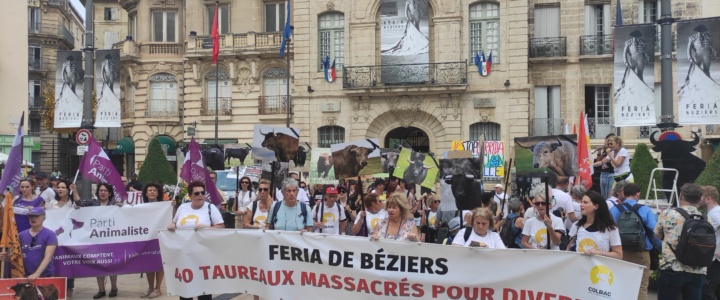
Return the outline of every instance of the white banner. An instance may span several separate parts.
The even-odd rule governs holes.
[[[678,120],[680,124],[720,124],[720,115],[718,111],[720,104],[720,67],[717,61],[718,40],[720,42],[720,18],[712,18],[681,21],[677,23],[677,40],[678,44],[677,60],[678,110]]]
[[[95,64],[95,79],[97,99],[95,122],[95,127],[121,127],[120,79],[120,65],[119,56],[120,54],[118,49],[113,49],[109,50],[95,50],[96,57]]]
[[[172,217],[172,206],[170,201],[137,205],[85,207],[79,209],[65,208],[47,210],[47,218],[43,225],[56,233],[59,245],[54,256],[56,275],[68,277],[85,277],[158,271],[161,267],[157,230],[166,228]]]
[[[208,229],[198,231],[188,230],[160,231],[160,244],[169,295],[188,297],[209,293],[249,293],[269,299],[288,298],[291,294],[322,299],[355,299],[359,298],[392,299],[399,297],[423,299],[557,299],[561,300],[584,299],[627,299],[637,297],[643,267],[607,257],[592,257],[570,252],[539,250],[501,250],[390,241],[370,241],[366,238],[277,231]]]
[[[656,125],[654,86],[655,82],[654,73],[654,52],[656,24],[640,24],[640,25],[616,26],[614,30],[615,45],[614,54],[614,94],[613,98],[614,122],[615,127],[628,126],[637,126]],[[610,117],[609,111],[600,111],[603,101],[601,93],[595,92],[596,116],[601,118]]]

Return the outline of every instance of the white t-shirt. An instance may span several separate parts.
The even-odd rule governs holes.
[[[198,223],[208,227],[212,225],[222,224],[224,221],[220,212],[217,208],[207,202],[206,201],[200,209],[193,209],[191,206],[191,202],[180,205],[174,218],[177,228],[194,228]],[[210,218],[212,216],[212,223],[211,225]],[[208,209],[210,209],[210,213],[208,213]]]
[[[328,207],[324,204],[314,205],[312,213],[313,220],[319,220],[320,212],[320,207],[324,205],[322,217],[322,221],[324,224],[322,229],[322,233],[329,234],[340,234],[339,226],[341,221],[345,221],[347,219],[346,216],[345,209],[336,202],[334,202],[332,207]],[[315,228],[315,232],[320,232],[319,228]]]
[[[366,210],[366,214],[365,218],[367,219],[366,223],[368,234],[369,235],[373,233],[378,223],[382,220],[386,218],[387,218],[388,214],[386,210],[384,209],[380,209],[377,213],[373,214],[367,211]],[[359,217],[359,213],[358,216],[355,220],[355,224],[362,222],[363,218]]]
[[[708,222],[712,225],[715,230],[716,240],[715,260],[720,261],[720,206],[714,206],[709,212],[708,210],[707,216]]]
[[[526,219],[522,234],[529,237],[529,243],[535,248],[546,249],[547,241],[547,228],[545,224],[536,217],[532,217],[534,218]],[[562,219],[559,218],[551,214],[552,224],[553,231],[557,231],[564,232],[565,228]],[[551,250],[559,250],[559,245],[551,244]]]
[[[581,218],[581,212],[580,203],[575,201],[572,201],[572,205],[575,215],[578,219]],[[574,223],[570,218],[566,218],[564,223],[567,230],[570,230],[570,227],[572,227]]]
[[[476,234],[474,230],[470,228],[464,228],[459,231],[453,240],[452,244],[467,247],[474,241],[486,244],[488,248],[492,248],[505,249],[506,248],[501,238],[498,233],[490,231],[483,237]],[[467,241],[464,240],[465,232],[467,230],[472,230],[472,231]]]
[[[242,211],[244,207],[245,208],[249,207],[250,204],[257,199],[257,195],[255,191],[247,191],[243,196],[243,192],[241,189],[238,193],[238,197],[242,201],[238,201],[238,205],[237,210],[238,210]]]
[[[435,222],[437,218],[437,212],[429,211],[429,213],[426,221],[429,228],[435,229]]]
[[[593,249],[604,252],[609,252],[612,246],[621,246],[621,241],[619,231],[617,228],[603,232],[597,231],[596,227],[591,225],[587,229],[574,223],[570,230],[569,236],[576,236],[576,240],[577,250],[575,251],[582,253],[588,250]],[[593,231],[588,231],[589,229]]]
[[[631,172],[630,165],[630,161],[628,152],[625,148],[621,148],[617,153],[615,156],[616,161],[619,157],[624,157],[624,159],[622,163],[619,167],[614,167],[614,176],[622,175],[622,174],[626,173]]]
[[[571,196],[563,191],[556,189],[552,189],[553,195],[555,199],[554,206],[550,210],[551,213],[561,207],[563,208],[566,214],[574,211],[573,204],[572,206],[573,201]]]
[[[258,201],[255,201],[246,207],[246,211],[250,211],[253,221],[250,223],[254,226],[259,226],[264,227],[267,223],[268,216],[269,210],[263,212],[259,207],[255,209],[255,213],[253,214],[252,212],[254,206],[259,205]],[[270,207],[271,208],[273,204],[276,202],[271,202]]]
[[[502,212],[504,216],[507,216],[508,212],[507,208],[508,206],[509,199],[507,198],[508,196],[503,192],[504,193],[496,194],[493,197],[493,199],[496,203],[498,207],[501,207],[502,206]],[[502,204],[503,198],[504,196],[505,197],[505,201],[503,206]]]
[[[528,220],[534,217],[536,217],[535,212],[535,208],[533,207],[529,207],[525,212],[523,216],[523,223],[524,225],[527,221]]]
[[[56,196],[55,192],[51,187],[47,187],[46,189],[39,194],[44,200],[47,208],[47,204],[48,204],[53,200],[55,200],[55,196]],[[39,191],[39,188],[36,190]]]

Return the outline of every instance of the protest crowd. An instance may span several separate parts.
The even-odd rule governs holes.
[[[254,180],[247,176],[237,178],[238,190],[216,205],[209,198],[218,174],[207,169],[205,180],[187,181],[187,197],[175,199],[174,215],[166,230],[173,232],[177,229],[209,230],[226,228],[269,231],[275,230],[309,232],[327,235],[345,235],[368,239],[440,244],[459,247],[531,249],[537,251],[573,251],[589,256],[605,256],[645,266],[637,299],[647,299],[649,278],[656,269],[659,284],[658,299],[716,299],[716,291],[720,282],[720,262],[713,251],[693,246],[697,238],[691,228],[710,226],[713,233],[712,250],[720,240],[720,212],[718,191],[714,187],[685,184],[680,190],[678,207],[657,213],[639,202],[641,188],[633,183],[626,151],[617,137],[607,139],[607,152],[597,157],[595,166],[600,172],[600,186],[589,190],[567,177],[551,174],[527,193],[509,190],[507,182],[495,184],[491,191],[484,191],[470,202],[478,204],[471,207],[457,203],[458,210],[442,211],[443,202],[457,199],[444,199],[439,191],[419,186],[414,182],[391,175],[385,178],[340,179],[338,184],[309,185],[294,171],[278,186],[268,179]],[[122,206],[124,202],[115,200],[116,187],[106,182],[97,183],[92,199],[81,199],[74,183],[64,178],[31,172],[19,181],[20,193],[3,203],[6,213],[9,205],[15,220],[11,225],[17,228],[25,273],[11,275],[32,281],[39,277],[54,277],[58,271],[51,261],[59,242],[53,230],[43,227],[47,210],[70,207],[80,210],[93,206]],[[141,192],[143,203],[171,200],[159,182],[142,183],[133,175],[129,180],[123,177],[123,190]],[[148,284],[147,291],[138,297],[151,299],[162,295],[161,286],[166,274],[160,269],[145,274]],[[92,299],[118,296],[117,275],[97,277],[98,291]],[[67,295],[71,298],[75,280],[67,278]],[[0,260],[10,260],[13,248],[0,253]],[[709,223],[702,219],[700,209],[706,213]],[[213,299],[209,293],[197,299]],[[3,227],[3,233],[14,231]]]

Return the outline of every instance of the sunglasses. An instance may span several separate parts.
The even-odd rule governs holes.
[[[339,191],[339,193],[344,194],[348,193],[345,191]]]
[[[269,188],[258,188],[258,191],[261,192],[268,192],[269,190]]]
[[[192,195],[196,196],[205,195],[206,193],[206,191],[197,191],[192,193],[194,194]]]
[[[534,202],[532,203],[536,206],[544,206],[547,204],[544,202]]]
[[[431,202],[433,203],[439,203],[442,201],[438,200],[434,200],[434,201]]]
[[[248,184],[251,182],[245,181],[241,181],[241,184]]]

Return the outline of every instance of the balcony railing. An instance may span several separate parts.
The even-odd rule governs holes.
[[[74,35],[63,25],[59,23],[52,24],[54,23],[49,24],[38,22],[28,22],[28,34],[34,34],[51,35],[60,37],[65,40],[68,44],[74,48]]]
[[[585,36],[580,36],[580,55],[601,55],[612,54],[613,48],[613,35],[589,35]]]
[[[63,7],[63,8],[67,6],[67,0],[48,0],[48,5],[53,6],[59,7]]]
[[[245,33],[225,34],[220,36],[220,46],[221,50],[229,51],[238,50],[261,50],[265,48],[274,50],[280,46],[282,41],[282,32],[249,32]],[[209,51],[212,47],[212,41],[211,37],[206,35],[198,36],[191,36],[187,45],[188,52],[192,54],[198,51]]]
[[[285,114],[287,107],[287,96],[259,96],[258,109],[260,115],[281,114]]]
[[[174,118],[179,116],[178,103],[177,99],[149,99],[145,113],[145,117],[162,118]]]
[[[130,118],[134,118],[134,105],[133,101],[123,100],[121,103],[122,107],[121,108],[121,118],[124,119]]]
[[[44,71],[48,70],[52,67],[51,66],[49,61],[45,59],[33,58],[29,58],[28,61],[28,70],[31,71]]]
[[[208,35],[203,35],[205,36],[197,36],[196,41],[196,49],[212,49],[213,45],[213,42],[212,37]],[[220,35],[219,40],[219,44],[221,48],[225,46],[225,35]]]
[[[217,104],[220,108],[218,115],[228,116],[232,115],[232,98],[228,97],[221,97],[217,99]],[[216,111],[216,98],[212,97],[204,101],[201,109],[201,114],[205,116],[214,116]]]
[[[60,32],[63,37],[71,46],[74,50],[74,45],[75,41],[74,36],[65,26],[61,26],[60,28]]]
[[[567,44],[566,37],[548,37],[544,38],[531,38],[529,43],[530,51],[530,58],[547,57],[562,57],[566,56],[566,46]]]
[[[379,83],[390,85],[400,85],[404,84],[423,85],[463,85],[467,84],[467,62],[448,62],[446,63],[410,64],[398,64],[394,65],[390,64],[371,66],[349,66],[343,67],[343,88],[369,88],[374,87]]]
[[[179,55],[181,52],[180,44],[164,43],[152,43],[146,44],[140,46],[142,51],[147,54],[152,55]]]
[[[533,118],[531,124],[531,136],[542,136],[564,134],[564,127],[565,123],[564,119],[554,118]]]
[[[45,102],[45,98],[43,97],[29,97],[28,100],[28,108],[32,110],[39,110],[44,108]]]
[[[614,126],[614,118],[608,117],[602,117],[600,118],[587,118],[588,124],[589,134],[591,139],[604,139],[608,134],[613,133],[617,135],[621,134],[620,133],[620,128]]]

